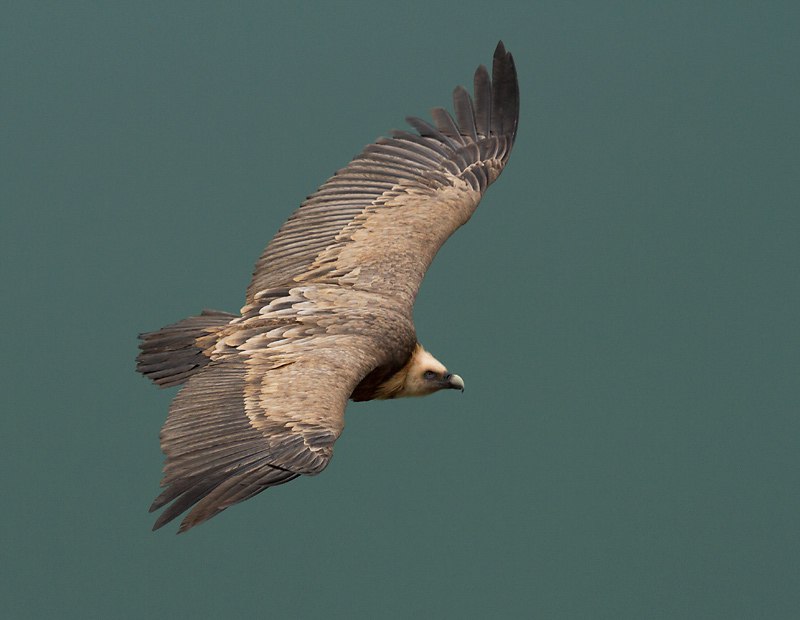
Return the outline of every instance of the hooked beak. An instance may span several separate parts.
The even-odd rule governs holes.
[[[465,388],[464,381],[460,376],[453,374],[448,373],[444,375],[444,378],[446,383],[445,388],[450,389],[459,389],[463,392]]]

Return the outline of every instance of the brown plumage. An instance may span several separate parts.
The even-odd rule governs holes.
[[[412,318],[413,304],[422,279],[437,251],[455,230],[468,221],[489,184],[499,176],[509,156],[516,133],[519,105],[518,88],[513,59],[500,41],[494,55],[492,77],[482,65],[474,74],[475,100],[460,86],[454,92],[455,121],[442,107],[431,110],[435,126],[415,118],[406,119],[419,135],[399,130],[369,146],[301,205],[274,237],[257,262],[241,315],[209,310],[141,337],[137,370],[161,387],[184,384],[173,402],[159,439],[167,457],[161,486],[166,488],[152,504],[151,511],[167,506],[154,525],[155,530],[192,507],[179,528],[182,532],[269,487],[324,470],[332,455],[333,444],[343,430],[346,401],[421,396],[446,388],[464,389],[460,377],[451,374],[417,343]]]

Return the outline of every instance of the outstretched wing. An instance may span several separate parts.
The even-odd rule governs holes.
[[[181,532],[274,485],[290,481],[300,475],[316,475],[326,467],[332,455],[333,445],[344,427],[344,409],[353,390],[370,371],[379,366],[397,364],[407,357],[414,343],[413,328],[390,299],[365,292],[345,291],[342,287],[315,284],[274,291],[274,297],[256,311],[227,325],[209,354],[211,362],[189,378],[170,406],[170,413],[160,436],[162,449],[167,456],[161,487],[167,487],[151,506],[151,512],[167,506],[154,525],[155,530],[192,507],[181,525]]]
[[[498,177],[506,163],[516,135],[519,107],[518,83],[513,59],[500,41],[494,54],[492,77],[482,65],[474,74],[474,103],[463,86],[454,90],[455,121],[442,107],[431,110],[435,126],[415,118],[406,119],[420,134],[393,130],[391,138],[382,138],[367,148],[303,203],[276,235],[258,260],[247,294],[247,304],[257,306],[261,296],[274,287],[313,282],[354,285],[359,289],[387,293],[402,299],[409,313],[427,268],[446,239],[469,219],[489,184]]]
[[[361,380],[376,368],[400,368],[416,343],[410,312],[425,271],[444,241],[471,216],[486,188],[502,171],[514,142],[518,115],[518,86],[513,60],[500,42],[495,52],[492,78],[483,66],[475,74],[475,102],[462,87],[454,90],[455,120],[442,108],[432,109],[435,126],[414,118],[407,119],[420,135],[399,131],[371,145],[309,198],[281,229],[258,261],[241,317],[221,328],[215,344],[203,352],[210,361],[192,374],[171,405],[160,439],[167,457],[162,484],[166,488],[150,509],[166,508],[155,524],[156,529],[191,508],[181,526],[181,532],[272,486],[322,471],[331,458],[333,444],[343,429],[345,403]]]

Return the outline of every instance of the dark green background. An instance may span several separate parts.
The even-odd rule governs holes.
[[[3,3],[0,15],[2,338],[2,615],[11,618],[664,618],[795,618],[800,611],[799,234],[800,228],[800,12],[797,3],[706,3],[422,2],[395,3]],[[422,287],[415,317],[421,342],[467,383],[467,391],[418,400],[351,405],[335,457],[325,474],[268,491],[180,537],[171,526],[152,534],[148,506],[158,491],[162,456],[156,439],[174,390],[158,391],[134,373],[137,334],[209,308],[239,310],[255,258],[298,203],[369,142],[434,105],[450,105],[450,91],[490,58],[498,37],[514,52],[523,96],[519,135],[509,165],[471,220],[442,250]]]

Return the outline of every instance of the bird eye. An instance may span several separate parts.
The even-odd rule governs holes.
[[[429,379],[433,379],[435,376],[436,378],[436,374],[433,370],[429,370],[424,372],[424,378]]]

